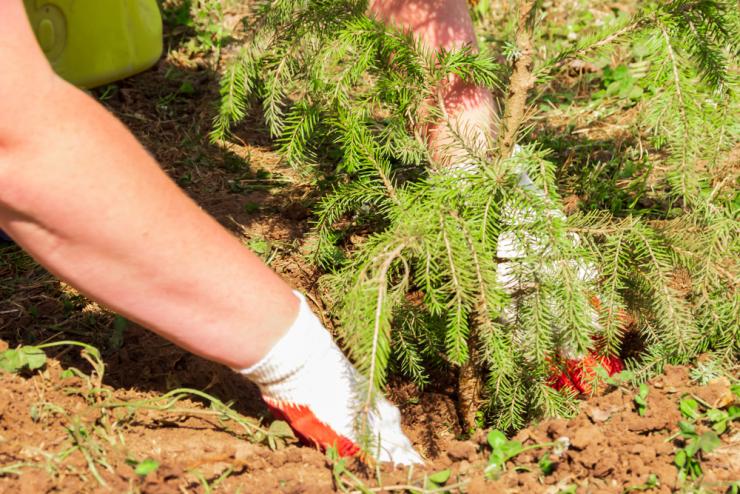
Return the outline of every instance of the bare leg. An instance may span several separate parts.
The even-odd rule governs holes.
[[[401,29],[413,32],[430,50],[451,49],[467,46],[477,48],[477,42],[466,0],[370,0],[370,13],[380,20]],[[465,82],[456,76],[451,76],[441,91],[446,112],[449,117],[449,127],[461,130],[468,138],[467,145],[480,147],[485,146],[487,134],[493,131],[494,113],[493,98],[489,90]],[[444,166],[453,164],[460,159],[462,154],[446,123],[440,123],[429,129],[429,138],[435,160]]]

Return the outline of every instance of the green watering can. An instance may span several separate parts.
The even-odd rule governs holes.
[[[156,0],[24,0],[27,13],[38,42],[55,71],[64,79],[75,85],[88,88],[103,85],[136,74],[154,65],[162,54],[162,20]]]

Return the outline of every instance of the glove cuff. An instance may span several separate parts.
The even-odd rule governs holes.
[[[298,315],[288,330],[259,362],[248,368],[235,370],[262,388],[287,381],[302,369],[314,358],[332,344],[331,336],[308,306],[305,298],[300,292],[293,292],[300,301]]]

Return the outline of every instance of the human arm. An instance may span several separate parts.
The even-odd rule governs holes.
[[[10,26],[25,25],[13,39],[4,35],[0,50],[4,66],[0,107],[0,225],[22,246],[50,271],[106,306],[151,329],[192,352],[235,368],[253,365],[276,342],[296,316],[299,306],[289,287],[178,188],[122,124],[86,94],[54,76],[28,28],[21,1],[14,1],[0,5],[0,17]]]

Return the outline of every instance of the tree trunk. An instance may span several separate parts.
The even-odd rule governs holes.
[[[528,94],[535,84],[535,78],[531,71],[533,63],[533,54],[532,35],[530,20],[535,2],[531,0],[521,0],[518,5],[519,14],[516,41],[518,55],[514,63],[513,69],[509,84],[509,92],[507,97],[505,109],[501,124],[499,151],[501,159],[510,157],[516,142],[516,136],[526,114],[526,103]]]
[[[457,384],[457,391],[458,395],[457,406],[458,418],[464,433],[471,432],[477,427],[476,420],[476,416],[478,412],[482,401],[481,397],[484,384],[484,372],[479,358],[478,343],[474,327],[468,342],[469,354],[469,359],[459,370]]]

